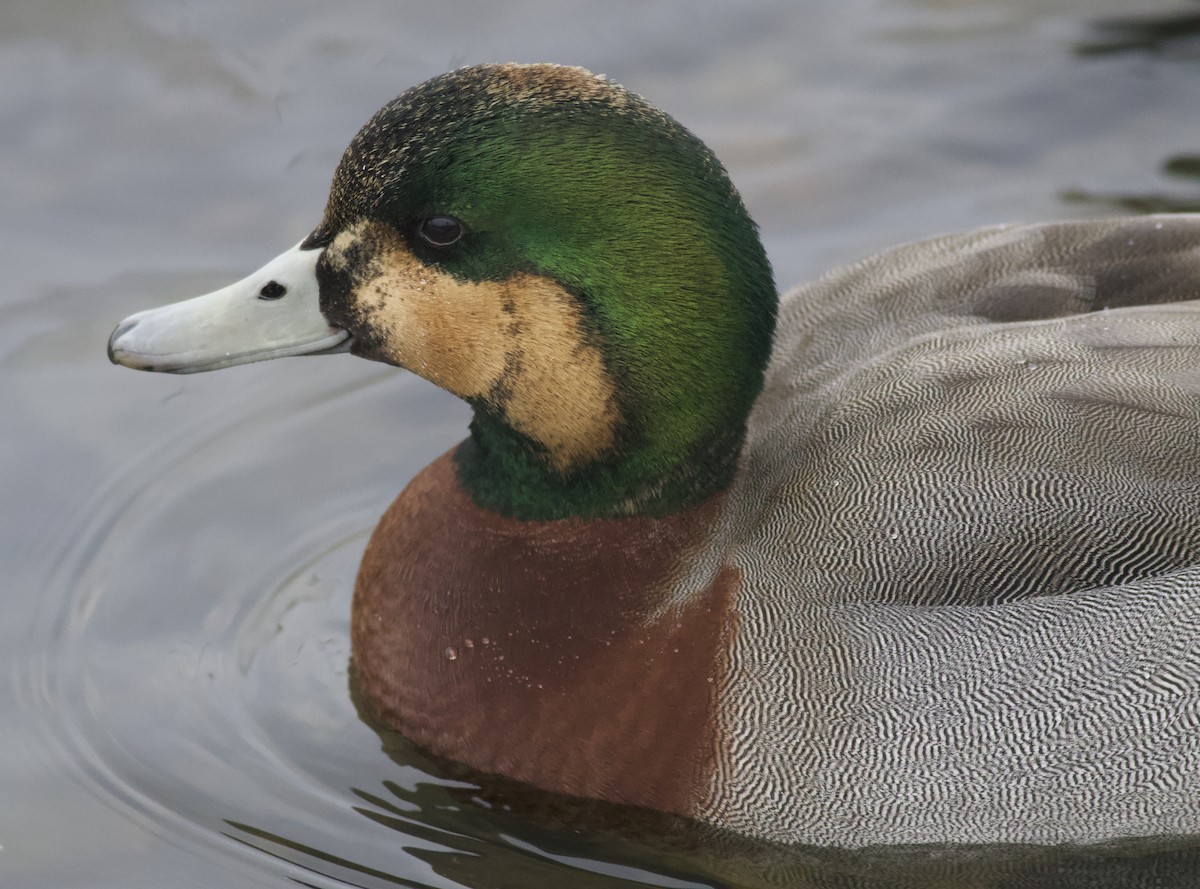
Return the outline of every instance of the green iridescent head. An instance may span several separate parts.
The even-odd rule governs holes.
[[[770,350],[777,300],[771,272],[754,225],[724,170],[706,146],[676,122],[616,84],[577,68],[548,65],[486,65],[460,69],[412,88],[380,110],[353,139],[337,168],[322,223],[287,262],[314,265],[320,311],[330,328],[349,332],[354,353],[408,368],[467,400],[475,410],[470,439],[457,452],[460,479],[480,505],[527,519],[666,513],[706,498],[729,483]]]
[[[476,407],[472,446],[462,452],[462,477],[480,502],[506,512],[534,517],[665,511],[707,495],[727,484],[770,350],[776,300],[770,269],[753,223],[719,162],[703,143],[672,119],[623,88],[575,67],[506,65],[463,68],[414,87],[380,110],[353,139],[336,172],[326,215],[314,238],[332,245],[319,267],[324,314],[355,333],[358,353],[424,370],[385,334],[389,300],[364,301],[364,255],[380,255],[379,239],[396,238],[395,251],[455,282],[494,285],[468,301],[438,306],[448,321],[461,309],[479,314],[476,300],[508,305],[510,322],[500,333],[504,368],[479,367],[477,384],[454,387]],[[554,425],[575,427],[541,432],[531,412],[560,413],[554,402],[585,402]],[[523,393],[535,403],[525,412],[506,408],[522,385],[550,387],[545,393]],[[470,323],[460,327],[463,351],[472,349]],[[357,226],[361,234],[339,245],[336,236]],[[445,385],[446,372],[426,374]],[[403,300],[396,286],[380,288]]]

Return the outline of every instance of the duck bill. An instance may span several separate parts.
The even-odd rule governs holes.
[[[351,337],[347,331],[330,325],[320,311],[316,265],[323,249],[301,249],[299,244],[274,259],[249,276],[225,288],[189,300],[134,314],[120,323],[109,339],[108,354],[112,362],[136,369],[175,373],[194,373],[293,355],[324,354],[349,350]]]

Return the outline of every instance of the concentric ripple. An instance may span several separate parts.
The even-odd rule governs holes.
[[[379,513],[413,473],[461,436],[467,418],[461,406],[414,378],[369,366],[315,392],[289,377],[269,393],[254,385],[190,416],[183,405],[171,411],[178,425],[147,429],[150,444],[96,490],[61,539],[67,542],[43,602],[50,642],[29,674],[28,691],[43,699],[41,734],[90,791],[159,839],[220,860],[248,884],[272,884],[283,873],[306,885],[478,885],[501,873],[519,874],[519,885],[707,885],[539,847],[535,833],[519,841],[505,831],[522,823],[470,802],[468,785],[442,778],[414,751],[382,752],[380,737],[357,716],[348,688],[350,599],[359,557]],[[163,386],[195,398],[197,382],[180,389]]]
[[[495,789],[455,779],[397,738],[382,739],[358,717],[348,686],[350,600],[359,557],[378,516],[407,479],[462,435],[465,409],[413,377],[366,365],[331,376],[315,390],[304,373],[273,372],[250,383],[166,383],[162,410],[151,414],[145,448],[96,489],[58,539],[64,542],[45,590],[40,626],[47,643],[26,670],[22,689],[45,745],[90,793],[155,840],[189,850],[230,875],[230,885],[387,886],[662,887],[949,885],[1054,872],[1065,880],[1046,885],[1087,885],[1088,874],[1127,866],[1128,886],[1192,871],[1200,862],[1196,844],[1178,841],[1106,850],[940,850],[936,856],[904,849],[862,854],[764,847],[684,825],[663,823],[559,799],[519,803],[519,815]]]

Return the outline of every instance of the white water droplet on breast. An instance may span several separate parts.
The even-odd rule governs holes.
[[[458,655],[457,650],[452,646],[446,648],[444,653],[447,659],[452,661],[456,659]]]

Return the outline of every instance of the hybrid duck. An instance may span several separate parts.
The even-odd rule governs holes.
[[[1200,316],[1200,216],[1164,216],[991,228],[898,247],[778,297],[755,226],[720,163],[694,135],[634,94],[584,70],[550,65],[478,65],[440,76],[402,93],[356,134],[337,168],[323,218],[308,237],[249,277],[214,294],[130,316],[111,335],[109,357],[128,367],[184,374],[283,356],[344,351],[411,370],[467,401],[475,411],[468,438],[415,477],[378,523],[362,561],[352,608],[353,668],[359,694],[378,717],[433,753],[553,791],[676,812],[767,840],[847,846],[899,843],[1085,842],[1200,829]]]

